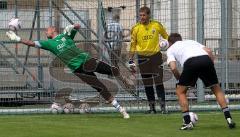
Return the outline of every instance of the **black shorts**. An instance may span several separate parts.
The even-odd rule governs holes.
[[[202,56],[194,57],[187,60],[184,64],[183,70],[181,75],[179,81],[178,85],[189,86],[194,87],[198,78],[200,78],[203,82],[205,86],[206,87],[210,87],[213,85],[218,84],[218,80],[214,64],[207,54]]]
[[[145,86],[153,85],[153,80],[156,86],[157,85],[162,85],[163,83],[163,67],[161,65],[163,61],[161,52],[159,52],[155,54],[150,56],[146,56],[138,55],[138,62],[141,75],[143,79],[142,79]]]

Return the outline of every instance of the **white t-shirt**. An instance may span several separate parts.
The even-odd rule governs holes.
[[[191,40],[185,40],[183,41],[178,41],[176,42],[168,48],[167,53],[167,64],[168,64],[173,61],[177,61],[181,64],[182,68],[186,60],[188,60],[190,58],[204,55],[208,55],[206,51],[202,49],[204,48],[205,46],[195,41]]]

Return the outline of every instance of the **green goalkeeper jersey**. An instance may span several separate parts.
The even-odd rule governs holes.
[[[77,47],[76,46],[74,41],[73,40],[74,37],[76,33],[76,30],[74,30],[70,33],[72,34],[69,36],[66,34],[60,34],[56,36],[56,37],[52,39],[35,41],[35,45],[43,49],[48,50],[59,58],[66,65],[74,72],[77,69],[84,63],[88,60],[90,59],[90,55]]]

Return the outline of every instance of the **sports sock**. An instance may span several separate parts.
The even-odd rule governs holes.
[[[160,102],[163,104],[165,104],[165,94],[164,85],[163,84],[161,85],[157,85],[156,88],[157,93],[159,100],[162,100]]]
[[[118,103],[116,99],[115,99],[110,103],[119,111],[120,106],[121,107],[119,103]]]
[[[189,124],[191,122],[190,118],[189,111],[184,111],[186,112],[182,112],[183,118],[185,122],[185,124]]]
[[[222,110],[224,113],[225,119],[230,118],[232,119],[230,112],[228,107],[224,108],[222,108]]]
[[[152,103],[149,103],[150,110],[152,111],[156,110],[155,107],[155,103],[151,102]]]

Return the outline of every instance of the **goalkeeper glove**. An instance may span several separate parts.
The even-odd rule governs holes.
[[[132,59],[130,59],[128,63],[128,67],[130,68],[133,73],[137,72],[136,71],[135,69],[136,65]]]
[[[64,30],[64,34],[66,34],[70,36],[71,35],[71,31],[74,29],[74,25],[70,25],[66,26]]]
[[[6,31],[6,34],[11,41],[13,41],[20,42],[21,40],[21,38],[12,31],[8,31],[7,33]]]

